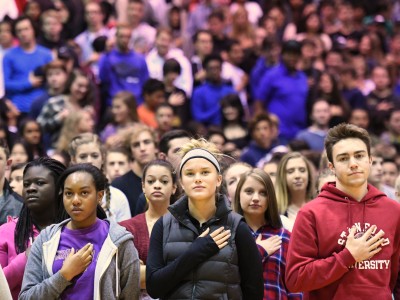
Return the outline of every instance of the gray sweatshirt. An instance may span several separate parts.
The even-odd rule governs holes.
[[[133,243],[133,237],[126,229],[111,221],[109,232],[99,254],[96,266],[94,285],[94,300],[107,299],[139,299],[140,290],[139,275],[140,275],[139,266],[140,265],[137,251]],[[43,230],[33,244],[28,259],[22,284],[22,288],[18,299],[58,299],[65,288],[71,284],[58,272],[53,275],[52,267],[59,243],[62,227],[68,223],[69,219],[58,224],[52,225]]]

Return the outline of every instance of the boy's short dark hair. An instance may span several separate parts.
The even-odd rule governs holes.
[[[279,40],[274,36],[268,36],[264,38],[262,42],[262,50],[265,51],[269,51],[275,47],[279,46],[280,48],[281,46],[281,44]]]
[[[371,140],[368,132],[364,129],[352,124],[342,123],[337,125],[329,130],[327,135],[325,139],[325,148],[327,156],[329,162],[333,163],[333,159],[332,152],[333,146],[338,142],[345,139],[353,138],[360,139],[366,145],[367,149],[368,156],[371,156]]]
[[[348,66],[346,66],[342,68],[340,72],[342,76],[343,75],[349,75],[354,79],[358,78],[357,77],[357,73],[354,67]]]
[[[13,23],[12,19],[7,16],[9,15],[6,15],[3,20],[0,21],[0,27],[4,25],[8,25],[10,29],[13,36],[14,36],[13,27]]]
[[[36,29],[34,24],[31,18],[25,15],[23,15],[19,17],[13,22],[13,26],[12,31],[13,36],[17,36],[16,33],[16,28],[19,23],[23,21],[28,20],[30,23],[34,31],[36,37]]]
[[[93,48],[95,52],[102,53],[106,51],[106,47],[107,39],[109,39],[105,36],[99,36],[93,40],[92,45]]]
[[[196,43],[198,39],[199,35],[204,33],[210,35],[212,38],[212,35],[210,31],[205,29],[201,29],[197,31],[194,35],[192,39],[193,43]]]
[[[289,41],[285,41],[282,45],[282,49],[281,52],[282,54],[287,53],[292,53],[300,55],[301,53],[301,45],[298,41],[294,40],[287,40]]]
[[[235,45],[239,45],[239,46],[241,45],[239,41],[236,39],[230,39],[227,44],[227,45],[226,49],[229,53]]]
[[[267,121],[269,124],[271,128],[273,126],[272,121],[270,117],[267,113],[262,113],[258,114],[251,119],[248,124],[248,128],[250,135],[252,135],[254,130],[258,123],[259,123],[262,121]]]
[[[144,84],[142,88],[142,94],[145,95],[149,95],[154,93],[158,91],[165,91],[165,86],[163,82],[159,80],[153,78],[149,78]]]
[[[169,143],[170,141],[178,138],[182,138],[186,137],[190,139],[191,137],[189,133],[187,131],[179,129],[175,129],[165,133],[165,134],[161,136],[161,138],[159,142],[159,151],[163,153],[168,153],[170,147]]]
[[[163,66],[163,74],[164,76],[170,73],[174,73],[181,74],[181,67],[179,63],[176,59],[171,58],[166,60]]]
[[[214,18],[218,19],[219,20],[222,22],[224,22],[225,21],[225,17],[223,12],[220,10],[214,10],[216,11],[211,12],[207,19],[208,21]]]
[[[212,53],[214,54],[210,54],[205,57],[203,63],[203,68],[206,69],[210,61],[215,61],[213,60],[219,61],[222,66],[223,61],[220,55],[218,54]]]

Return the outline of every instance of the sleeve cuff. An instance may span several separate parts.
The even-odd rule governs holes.
[[[356,261],[350,252],[347,248],[344,248],[344,250],[337,254],[337,258],[343,267],[348,268],[356,263]]]

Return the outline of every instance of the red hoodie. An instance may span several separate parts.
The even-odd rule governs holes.
[[[316,199],[310,202],[301,209],[297,216],[289,245],[286,270],[286,282],[288,289],[292,292],[304,292],[304,299],[378,299],[383,300],[392,298],[392,291],[399,288],[399,281],[396,285],[399,269],[400,247],[400,205],[371,185],[368,185],[368,192],[360,202],[354,199],[336,188],[334,183],[329,183],[324,185],[321,192]],[[370,259],[357,263],[345,247],[346,239],[350,229],[354,224],[357,229],[356,235],[364,233],[372,224],[377,226],[376,234],[381,228],[385,233],[385,241],[381,251]]]

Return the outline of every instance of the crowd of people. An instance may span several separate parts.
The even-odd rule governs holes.
[[[252,299],[369,299],[371,293],[380,299],[400,299],[399,265],[400,247],[400,33],[400,3],[396,1],[320,0],[253,1],[231,0],[11,0],[0,3],[0,266],[0,294],[8,299]]]

